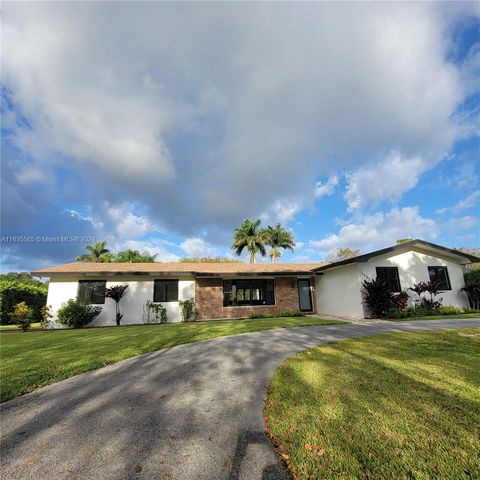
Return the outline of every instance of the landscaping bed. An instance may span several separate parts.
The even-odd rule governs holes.
[[[275,374],[270,384],[265,409],[267,428],[282,459],[295,479],[328,479],[351,478],[362,479],[439,478],[443,479],[480,478],[478,455],[480,448],[480,328],[441,332],[423,332],[390,334],[338,342],[305,351],[285,361]]]
[[[145,353],[182,344],[223,336],[278,328],[345,323],[333,320],[324,320],[317,317],[279,318],[232,320],[155,325],[134,325],[130,326],[59,330],[35,332],[1,333],[0,373],[1,401],[5,401],[44,386],[78,374]]]

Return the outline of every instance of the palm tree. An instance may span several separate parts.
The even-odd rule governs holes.
[[[123,316],[120,312],[119,301],[126,295],[128,291],[129,285],[115,285],[105,290],[105,297],[114,300],[116,304],[116,314],[115,318],[117,326],[120,326],[120,323]]]
[[[240,227],[237,227],[234,232],[234,242],[231,247],[239,257],[245,248],[250,252],[250,263],[256,263],[256,259],[255,257],[257,250],[263,256],[265,256],[266,252],[264,244],[265,244],[264,232],[259,228],[260,226],[261,220],[254,221],[250,219],[245,219]]]
[[[89,253],[82,254],[75,258],[77,261],[88,262],[93,262],[97,263],[102,262],[111,262],[111,256],[110,251],[106,248],[107,242],[105,241],[101,241],[93,245],[87,245],[85,248]]]
[[[278,248],[288,249],[293,252],[295,245],[293,234],[285,229],[280,223],[277,223],[275,227],[268,226],[264,233],[266,240],[266,244],[271,247],[269,254],[271,258],[272,263],[276,263],[275,262],[277,258],[281,257],[281,253]]]

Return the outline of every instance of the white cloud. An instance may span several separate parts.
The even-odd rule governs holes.
[[[388,212],[362,216],[361,218],[340,228],[338,234],[331,234],[320,240],[310,241],[310,247],[316,250],[324,256],[334,252],[340,248],[348,248],[359,249],[364,252],[394,244],[397,239],[409,237],[414,238],[435,239],[438,229],[433,219],[421,217],[417,207],[406,207],[401,209],[394,208]]]
[[[116,252],[130,249],[133,250],[137,250],[141,252],[145,252],[152,255],[156,255],[156,261],[163,262],[175,262],[179,260],[179,256],[165,249],[165,244],[164,240],[151,238],[153,239],[141,240],[129,240],[118,242],[112,241],[109,245],[110,250]]]
[[[348,183],[345,195],[349,211],[358,210],[366,206],[370,203],[377,205],[385,200],[399,200],[403,193],[409,190],[415,186],[420,177],[427,167],[427,163],[419,157],[406,158],[398,152],[393,151],[383,160],[377,163],[361,167],[347,176]]]
[[[286,223],[290,221],[301,208],[301,203],[296,200],[277,200],[268,211],[265,212],[260,215],[260,219],[265,223],[274,224],[278,222],[282,223]]]
[[[452,218],[446,222],[446,225],[449,230],[456,232],[464,230],[468,230],[472,228],[478,224],[478,218],[471,216],[465,216],[458,218]]]
[[[436,214],[444,214],[448,212],[454,212],[458,213],[460,211],[467,209],[473,208],[477,203],[480,199],[480,190],[477,190],[458,202],[458,203],[451,207],[446,207],[436,210]]]
[[[12,141],[42,165],[59,164],[83,178],[92,192],[91,203],[119,203],[119,194],[144,206],[154,224],[161,222],[174,232],[193,237],[204,226],[228,230],[244,217],[277,210],[277,218],[287,221],[314,198],[311,181],[329,171],[354,170],[348,197],[354,209],[368,201],[379,201],[388,194],[376,186],[366,200],[363,186],[372,184],[369,176],[357,167],[367,159],[374,159],[396,147],[402,154],[402,165],[418,166],[414,159],[422,158],[426,168],[448,150],[461,131],[451,118],[468,88],[462,82],[460,69],[446,60],[450,11],[429,3],[363,3],[247,4],[177,4],[157,2],[112,4],[99,2],[33,3],[12,2],[4,4],[2,64],[3,81],[28,125],[14,128]],[[415,182],[415,172],[390,186],[399,194]],[[392,177],[386,167],[378,178],[385,185]],[[133,219],[131,227],[140,231],[147,226]],[[284,199],[295,199],[295,205],[283,205]],[[178,37],[179,29],[190,34]]]
[[[186,252],[186,254],[192,257],[196,257],[213,256],[217,255],[215,248],[213,247],[204,240],[200,238],[188,238],[180,244],[180,248]]]
[[[317,182],[315,192],[315,198],[319,198],[323,196],[330,196],[335,192],[335,188],[338,184],[338,178],[335,174],[334,176],[329,177],[326,183],[322,184],[321,182]]]

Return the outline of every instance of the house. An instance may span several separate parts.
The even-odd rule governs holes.
[[[105,288],[119,284],[129,284],[129,293],[122,301],[123,324],[141,323],[143,306],[147,300],[162,303],[167,309],[169,323],[182,321],[178,300],[195,298],[196,320],[246,317],[254,310],[266,313],[289,310],[300,310],[307,313],[349,317],[365,317],[361,293],[361,284],[364,279],[379,276],[385,279],[394,291],[404,290],[419,281],[441,281],[443,304],[468,308],[468,298],[458,290],[464,285],[462,266],[469,263],[480,262],[480,258],[420,240],[414,240],[399,245],[331,264],[291,264],[199,263],[69,263],[32,272],[32,275],[50,278],[47,302],[55,313],[64,302],[71,298],[78,298],[86,303],[102,305],[102,312],[92,325],[114,325],[115,304],[104,297]]]
[[[417,239],[338,262],[327,264],[313,269],[316,280],[315,284],[317,295],[317,312],[321,314],[363,318],[367,316],[362,300],[361,285],[364,280],[382,277],[395,293],[406,290],[421,281],[438,281],[442,292],[439,296],[442,300],[442,304],[463,308],[469,306],[467,295],[458,290],[464,286],[463,265],[480,262],[480,258],[455,250]],[[414,295],[412,291],[409,304],[413,305]]]

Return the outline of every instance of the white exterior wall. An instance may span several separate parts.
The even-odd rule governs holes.
[[[442,298],[442,306],[469,307],[468,296],[464,293],[458,293],[459,289],[464,286],[464,279],[462,267],[459,263],[445,256],[435,254],[435,256],[419,250],[412,250],[401,253],[393,254],[391,253],[372,258],[367,262],[358,264],[361,283],[366,278],[376,278],[376,267],[398,267],[400,282],[402,290],[406,290],[419,281],[429,281],[428,266],[443,266],[447,267],[451,285],[451,290],[445,291],[439,294],[437,298]],[[410,300],[410,304],[413,305],[415,299],[419,297],[413,292],[409,292]]]
[[[142,324],[142,309],[147,299],[153,302],[154,279],[174,279],[170,277],[136,276],[96,277],[75,276],[77,277],[53,276],[50,280],[47,301],[47,305],[51,305],[55,320],[58,308],[69,299],[76,299],[79,286],[79,280],[107,280],[106,287],[122,284],[129,284],[129,290],[127,296],[120,301],[120,310],[123,315],[121,325]],[[102,305],[102,312],[90,326],[96,326],[115,325],[115,302],[107,297]],[[193,277],[177,277],[179,281],[178,292],[179,300],[186,300],[195,297],[195,282]],[[167,308],[168,322],[182,322],[180,308],[178,302],[163,302],[162,304]],[[57,327],[61,327],[60,323],[56,325]]]
[[[364,316],[361,298],[358,264],[350,264],[323,272],[323,275],[315,276],[317,309],[317,314],[321,316],[322,314],[329,315],[355,318]]]

